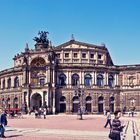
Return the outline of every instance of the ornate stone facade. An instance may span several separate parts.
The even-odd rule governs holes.
[[[80,102],[82,107],[84,111],[91,113],[103,113],[103,109],[110,109],[112,112],[116,109],[125,109],[127,110],[133,107],[135,107],[137,111],[140,111],[140,65],[121,66],[117,66],[113,64],[112,60],[108,51],[105,45],[99,46],[91,44],[79,42],[73,39],[63,44],[55,47],[53,47],[47,40],[47,44],[44,42],[36,42],[34,50],[30,50],[26,44],[25,51],[20,54],[18,54],[13,58],[14,62],[14,67],[9,69],[4,70],[0,72],[0,105],[4,108],[27,108],[31,110],[44,106],[48,107],[50,113],[61,113],[59,112],[73,113],[78,111],[79,99],[76,94],[76,90],[79,89],[81,93]]]

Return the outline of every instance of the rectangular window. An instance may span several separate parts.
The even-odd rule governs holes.
[[[82,58],[86,58],[86,53],[82,53]]]
[[[65,58],[68,58],[69,57],[69,53],[65,53]]]
[[[77,55],[79,54],[75,53],[73,54],[74,58],[77,58],[79,56]]]
[[[94,58],[94,54],[92,52],[90,55],[90,58]]]
[[[57,56],[57,58],[60,58],[60,53],[58,53]]]
[[[102,57],[102,55],[100,54],[98,54],[98,59],[101,59]]]

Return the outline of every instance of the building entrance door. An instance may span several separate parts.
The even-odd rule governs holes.
[[[36,93],[32,95],[31,100],[31,107],[34,111],[35,109],[38,110],[41,106],[42,108],[42,98],[40,94],[38,93]]]
[[[104,103],[103,98],[102,96],[98,98],[98,111],[99,113],[103,113],[103,101]]]
[[[109,101],[110,103],[110,112],[113,113],[114,111],[114,97],[110,97]]]
[[[79,100],[78,96],[74,96],[73,99],[73,107],[72,111],[73,113],[77,113],[78,112],[79,104]]]
[[[66,112],[66,104],[64,103],[60,103],[60,113],[62,113]]]
[[[91,109],[92,104],[91,106],[92,100],[93,99],[89,96],[87,96],[86,99],[86,111],[85,109],[86,112],[91,113],[92,111],[92,107]]]
[[[66,99],[63,95],[60,99],[60,113],[62,113],[66,112]]]

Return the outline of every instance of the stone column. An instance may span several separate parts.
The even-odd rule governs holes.
[[[84,85],[84,71],[81,71],[81,84]]]
[[[14,85],[14,76],[12,76],[11,79],[11,86],[13,89]]]
[[[108,81],[109,75],[106,71],[106,85],[108,85]]]
[[[55,71],[53,66],[52,73],[52,87],[56,86],[55,85]]]
[[[66,84],[68,87],[69,83],[69,72],[67,70],[66,75]]]
[[[97,72],[95,71],[94,77],[95,81],[95,85],[97,85]]]
[[[63,49],[61,53],[62,55],[62,63],[64,63],[64,53]]]
[[[25,84],[26,82],[26,72],[23,67],[23,76],[22,81],[23,79],[22,83]]]
[[[88,63],[90,63],[90,52],[88,50],[87,54],[88,52]]]
[[[80,49],[79,52],[79,58],[80,64],[82,62],[81,59],[82,57]]]
[[[98,62],[98,53],[97,52],[95,53],[96,65]]]
[[[56,111],[55,104],[55,91],[52,92],[53,96],[53,111],[52,109],[53,113],[54,115],[55,113],[55,109]]]
[[[69,89],[70,87],[70,71],[68,71],[67,75],[68,75],[67,79],[68,83],[67,84]]]
[[[8,87],[8,83],[7,82],[8,78],[6,76],[5,81],[5,88],[7,88]]]
[[[91,73],[92,79],[92,85],[91,83],[92,87],[95,83],[94,79],[95,81],[94,72]]]
[[[73,86],[71,84],[73,83],[71,82],[72,80],[72,71],[70,71],[69,74],[69,80],[70,88]]]
[[[103,82],[103,86],[107,85],[106,84],[106,71],[103,75],[103,79],[104,77]]]
[[[117,82],[116,80],[116,85],[118,85],[119,81],[118,82],[119,78],[118,80],[118,74],[116,74],[116,78]]]
[[[29,74],[28,79],[30,85],[31,82],[31,72],[29,70]]]
[[[117,79],[117,74],[115,74],[115,86],[116,86],[118,82],[117,83],[118,77]]]
[[[122,74],[122,87],[124,84],[124,74]]]

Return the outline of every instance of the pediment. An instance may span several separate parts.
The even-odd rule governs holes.
[[[105,46],[99,46],[91,44],[81,42],[73,40],[70,40],[70,41],[60,45],[55,48],[58,49],[90,49],[91,47],[91,49],[95,48],[106,49]]]
[[[70,45],[62,47],[65,48],[73,48],[77,49],[82,48],[80,49],[85,49],[89,48],[89,47],[81,45],[76,44],[72,44]]]

